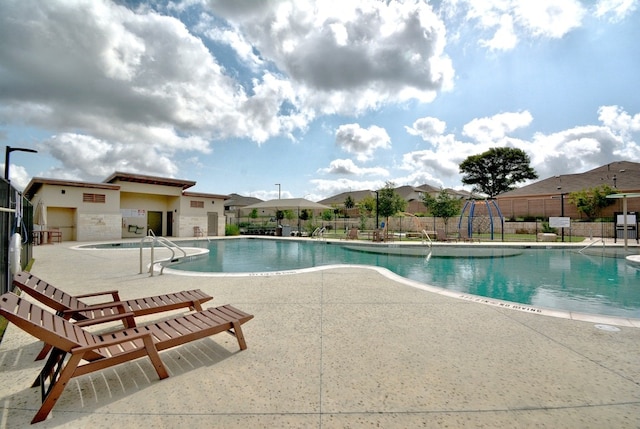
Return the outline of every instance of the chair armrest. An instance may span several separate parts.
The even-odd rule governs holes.
[[[63,315],[66,314],[71,314],[88,311],[101,310],[101,309],[117,307],[122,309],[122,313],[126,312],[125,302],[120,301],[112,301],[108,302],[89,305],[85,307],[65,310],[62,311]]]
[[[106,291],[91,293],[76,295],[75,294],[74,298],[83,298],[100,296],[105,295],[112,295],[112,299],[115,301],[120,301],[119,295],[119,291],[117,290],[113,290],[109,291]]]
[[[143,339],[146,337],[152,338],[150,333],[139,333],[138,334],[105,341],[97,344],[84,346],[71,349],[70,352],[73,354],[83,353],[97,349],[132,341],[139,339]]]
[[[98,324],[127,319],[127,327],[135,327],[134,314],[130,312],[128,313],[120,313],[102,317],[75,322],[72,322],[77,326],[82,327],[95,325]]]

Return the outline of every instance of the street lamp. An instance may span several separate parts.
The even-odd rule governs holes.
[[[10,157],[10,153],[14,151],[20,151],[33,153],[37,153],[37,151],[33,149],[23,148],[13,148],[9,146],[6,146],[5,157],[5,168],[4,177],[7,182],[9,182],[9,171]]]
[[[278,199],[281,199],[281,184],[277,183],[276,182],[275,186],[278,186]]]
[[[375,229],[377,230],[379,227],[379,213],[378,215],[379,209],[379,192],[375,190],[371,192],[374,192],[376,195],[376,224]]]

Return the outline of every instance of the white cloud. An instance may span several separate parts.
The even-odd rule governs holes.
[[[518,42],[518,37],[515,33],[512,16],[507,14],[503,14],[500,19],[497,29],[490,40],[481,39],[479,42],[481,46],[485,46],[492,50],[498,50],[507,51],[515,48]]]
[[[412,127],[405,127],[405,130],[412,135],[419,136],[426,141],[439,137],[445,132],[446,126],[445,122],[433,117],[425,117],[417,120],[413,123]]]
[[[637,9],[638,5],[638,0],[598,0],[595,7],[595,17],[603,17],[608,16],[611,22],[617,22],[622,20]]]
[[[276,2],[256,13],[250,8],[230,8],[228,4],[218,1],[210,2],[212,12],[223,16],[242,32],[245,38],[260,51],[261,56],[270,60],[295,83],[297,93],[303,94],[306,105],[331,113],[349,113],[374,108],[380,104],[407,100],[414,98],[424,101],[431,101],[438,91],[452,87],[453,69],[450,59],[445,55],[446,31],[443,23],[433,12],[430,5],[422,2],[372,2],[367,0],[351,1],[336,7],[334,3],[297,0]]]
[[[357,166],[351,159],[336,159],[331,162],[328,168],[319,169],[319,172],[329,174],[352,175],[360,176],[371,175],[388,176],[389,174],[387,169],[379,167],[365,168]]]
[[[640,113],[632,116],[620,107],[613,105],[608,106],[601,106],[598,110],[598,119],[606,126],[625,137],[630,138],[631,133],[636,132],[640,132]]]
[[[390,138],[385,129],[377,126],[372,126],[366,129],[362,128],[357,124],[346,124],[340,126],[336,132],[336,145],[348,153],[355,154],[359,161],[367,161],[373,157],[373,153],[378,149],[387,149],[391,147]]]
[[[496,145],[500,145],[502,140],[510,133],[520,128],[527,127],[532,122],[533,118],[531,114],[527,111],[521,112],[510,112],[497,114],[491,117],[487,117],[474,119],[468,123],[463,128],[463,134],[473,139],[478,142],[485,143],[492,143]]]
[[[359,181],[342,178],[337,180],[312,179],[310,182],[316,190],[317,194],[325,198],[329,196],[349,191],[373,189],[379,189],[385,186],[385,181],[383,180]]]
[[[581,26],[586,10],[578,0],[566,0],[562,1],[552,0],[511,0],[489,1],[463,0],[457,7],[463,10],[468,21],[476,23],[480,29],[489,33],[489,39],[480,37],[478,43],[493,50],[501,50],[505,51],[514,49],[520,40],[530,37],[560,38],[575,29]]]
[[[63,177],[95,181],[101,181],[115,171],[133,171],[141,173],[166,177],[174,177],[179,170],[168,152],[162,152],[156,148],[149,148],[139,145],[130,145],[119,143],[108,142],[84,135],[65,133],[53,137],[44,143],[40,151],[47,152],[63,163],[65,172]],[[55,169],[50,173],[54,177],[61,177],[60,171]]]

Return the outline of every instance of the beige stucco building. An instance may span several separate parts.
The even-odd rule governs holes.
[[[192,181],[155,177],[129,173],[115,172],[103,182],[97,183],[41,178],[33,178],[22,193],[33,203],[35,229],[60,229],[64,241],[85,241],[143,237],[151,230],[156,236],[175,237],[194,237],[196,228],[205,236],[223,236],[225,232],[224,201],[229,197],[222,195],[191,192],[186,191],[196,184]]]

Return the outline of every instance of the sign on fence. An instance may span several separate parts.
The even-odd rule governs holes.
[[[549,226],[555,228],[570,228],[571,226],[571,221],[570,217],[549,217]]]

